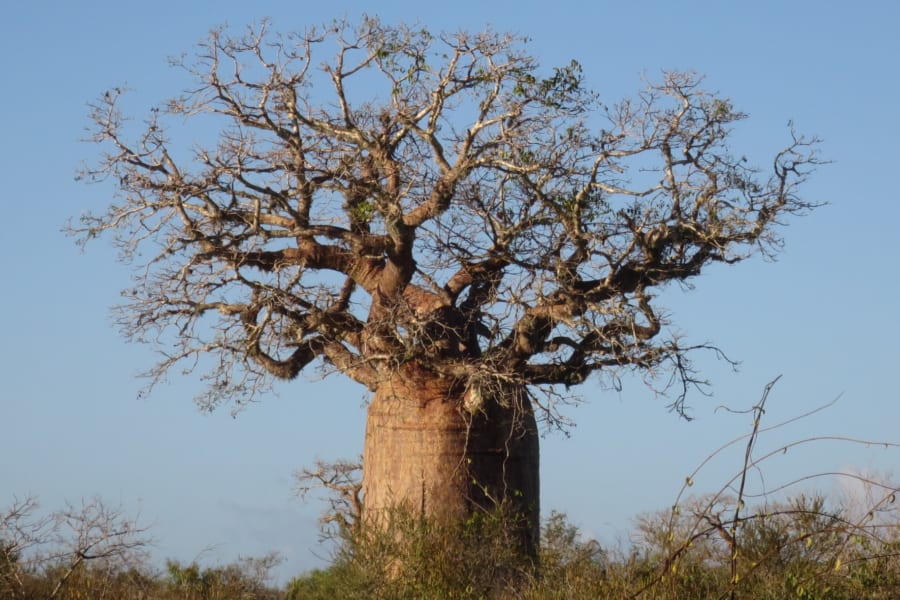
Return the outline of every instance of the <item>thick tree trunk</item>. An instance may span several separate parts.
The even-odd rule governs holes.
[[[506,387],[504,391],[468,389],[414,366],[405,366],[378,388],[369,408],[363,463],[364,519],[372,520],[393,507],[402,506],[442,522],[463,519],[480,509],[493,510],[502,504],[505,514],[516,516],[515,528],[523,552],[535,557],[539,536],[539,443],[534,415],[524,389]]]

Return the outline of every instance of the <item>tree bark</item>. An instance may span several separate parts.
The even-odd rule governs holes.
[[[503,386],[475,390],[411,364],[400,368],[377,389],[369,408],[363,460],[364,519],[370,522],[397,506],[446,523],[466,518],[479,510],[491,511],[502,508],[504,515],[512,518],[511,524],[524,552],[534,559],[539,541],[539,443],[534,415],[524,388]]]

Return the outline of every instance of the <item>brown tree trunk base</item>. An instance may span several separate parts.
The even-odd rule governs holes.
[[[497,512],[512,519],[514,531],[524,553],[536,558],[539,535],[539,446],[537,429],[532,409],[525,390],[519,387],[499,386],[489,390],[472,390],[413,365],[404,365],[379,387],[369,407],[363,462],[364,521],[377,521],[387,512],[399,506],[443,523],[464,520],[479,511]]]

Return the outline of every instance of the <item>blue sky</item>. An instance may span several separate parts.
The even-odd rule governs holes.
[[[531,36],[530,50],[547,65],[582,62],[588,83],[610,102],[630,94],[663,69],[693,69],[752,117],[736,131],[737,151],[762,164],[788,139],[787,121],[825,140],[821,151],[834,162],[820,169],[805,189],[808,198],[830,204],[782,230],[787,246],[776,263],[754,260],[736,267],[715,267],[688,292],[672,290],[663,297],[675,324],[694,342],[713,341],[743,363],[738,374],[707,356],[696,360],[716,395],[691,397],[694,422],[681,421],[637,381],[626,378],[621,393],[590,382],[580,390],[585,402],[566,411],[577,424],[568,437],[553,433],[543,440],[542,508],[563,510],[586,531],[608,541],[627,536],[633,515],[671,505],[685,477],[710,451],[749,428],[749,419],[714,411],[721,404],[743,409],[755,403],[766,381],[784,374],[768,401],[767,422],[774,423],[843,396],[826,412],[761,438],[760,448],[777,447],[783,440],[838,433],[878,440],[900,440],[897,383],[900,293],[899,206],[896,179],[899,161],[900,4],[884,1],[634,2],[372,2],[353,1],[71,2],[39,0],[7,4],[0,20],[0,141],[0,201],[5,224],[0,233],[0,507],[27,493],[37,494],[47,509],[96,494],[153,524],[158,556],[218,561],[275,550],[287,557],[281,576],[320,565],[328,550],[317,545],[318,502],[302,503],[292,496],[292,472],[318,458],[355,457],[361,450],[365,414],[363,389],[340,379],[296,381],[233,419],[226,411],[203,415],[190,402],[199,382],[175,376],[149,399],[137,399],[137,374],[154,360],[148,349],[126,344],[111,325],[108,310],[130,280],[107,243],[95,243],[83,254],[60,231],[67,218],[104,205],[106,190],[74,182],[74,172],[97,151],[83,142],[88,102],[113,85],[133,88],[133,106],[149,105],[180,90],[186,83],[165,59],[188,51],[215,24],[245,25],[267,15],[280,31],[343,17],[377,14],[387,21],[417,21],[434,30],[481,29],[486,25]],[[882,449],[823,443],[785,455],[765,468],[769,485],[808,473],[846,469],[890,471],[898,456]],[[714,491],[739,468],[737,451],[715,461],[697,479],[695,490]]]

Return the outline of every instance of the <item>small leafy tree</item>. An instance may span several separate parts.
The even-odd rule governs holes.
[[[193,56],[177,62],[195,81],[189,90],[154,107],[139,130],[122,115],[122,90],[106,92],[92,107],[93,136],[106,154],[82,173],[90,181],[111,180],[118,193],[107,209],[85,215],[70,229],[84,241],[109,232],[137,270],[116,315],[127,337],[156,344],[163,358],[148,372],[154,382],[174,368],[207,368],[201,404],[209,409],[227,400],[240,407],[267,389],[273,378],[293,379],[313,364],[342,373],[371,391],[363,464],[364,517],[372,522],[399,504],[451,522],[499,505],[517,517],[521,549],[534,556],[538,539],[538,437],[535,412],[554,421],[556,401],[591,375],[635,369],[675,385],[673,406],[680,410],[694,378],[685,344],[669,334],[655,296],[670,283],[687,283],[711,264],[733,264],[778,247],[777,225],[812,206],[796,190],[816,161],[813,141],[794,134],[764,174],[731,147],[730,128],[746,117],[727,100],[704,90],[696,74],[668,73],[632,98],[608,106],[586,86],[578,62],[544,70],[519,37],[491,32],[434,33],[365,17],[357,27],[342,21],[290,35],[273,34],[266,23],[236,37],[216,29]],[[199,125],[193,145],[181,133],[192,123]]]

